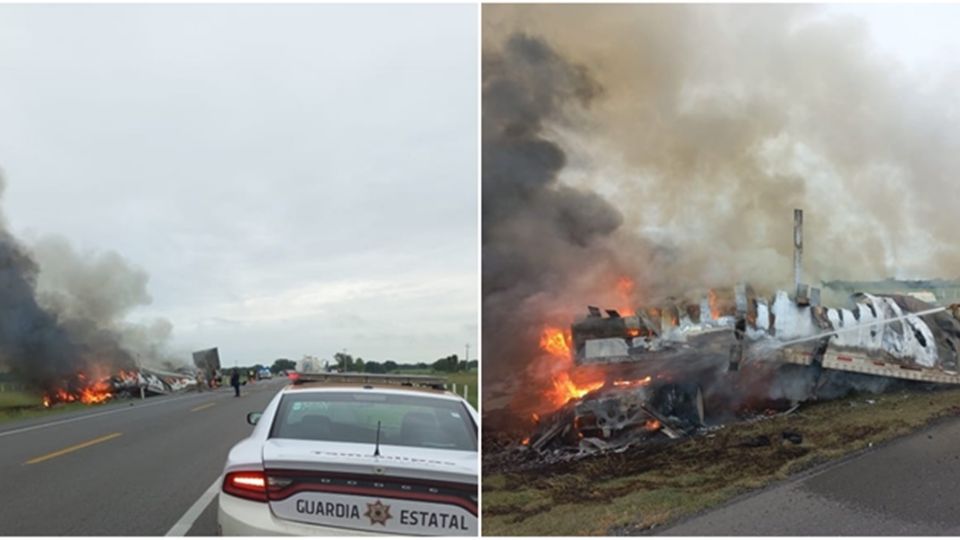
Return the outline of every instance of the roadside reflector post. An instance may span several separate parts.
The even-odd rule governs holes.
[[[457,394],[457,383],[453,383],[453,393],[456,394]]]
[[[145,398],[145,388],[142,386],[140,386],[140,394],[141,400],[144,400]]]
[[[469,385],[465,383],[463,393],[463,397],[468,400],[469,392]]]

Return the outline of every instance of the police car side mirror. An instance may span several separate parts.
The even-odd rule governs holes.
[[[262,417],[262,413],[256,412],[251,412],[247,414],[247,422],[251,425],[256,425],[261,417]]]

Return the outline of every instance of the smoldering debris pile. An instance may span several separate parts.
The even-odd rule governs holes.
[[[621,448],[663,436],[674,440],[691,433],[704,426],[704,408],[702,392],[696,384],[683,384],[669,383],[657,386],[647,385],[648,380],[642,379],[634,384],[621,384],[603,388],[549,416],[544,422],[539,421],[533,437],[528,441],[530,449],[537,451],[575,446],[580,454]]]

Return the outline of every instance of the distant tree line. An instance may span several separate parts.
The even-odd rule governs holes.
[[[337,370],[343,372],[390,373],[410,371],[433,371],[449,373],[468,371],[478,368],[478,360],[465,361],[459,359],[458,355],[454,354],[437,360],[432,363],[421,362],[414,364],[401,364],[391,360],[381,362],[364,359],[360,357],[355,358],[351,355],[346,353],[335,353],[334,358],[334,364]],[[297,370],[297,362],[286,358],[280,358],[275,360],[269,368],[272,373],[276,375],[283,371]],[[266,367],[261,364],[255,364],[254,366],[237,368],[243,373],[251,371],[255,373]],[[234,368],[226,368],[224,372],[228,372]]]
[[[283,371],[292,370],[296,370],[296,362],[292,360],[282,358],[280,359],[276,359],[270,369],[273,374],[277,374]]]
[[[344,372],[389,373],[408,371],[426,371],[431,370],[442,372],[468,371],[477,367],[479,362],[475,360],[469,362],[460,360],[456,354],[437,360],[431,364],[423,362],[412,364],[400,364],[392,360],[380,362],[353,357],[346,353],[336,353],[334,357],[335,365],[339,371]]]

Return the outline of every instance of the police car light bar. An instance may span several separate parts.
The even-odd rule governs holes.
[[[357,373],[299,373],[297,378],[292,381],[294,385],[309,383],[326,382],[378,384],[391,384],[409,386],[424,386],[442,390],[447,381],[446,377],[441,377],[430,375],[411,375],[389,374]]]

